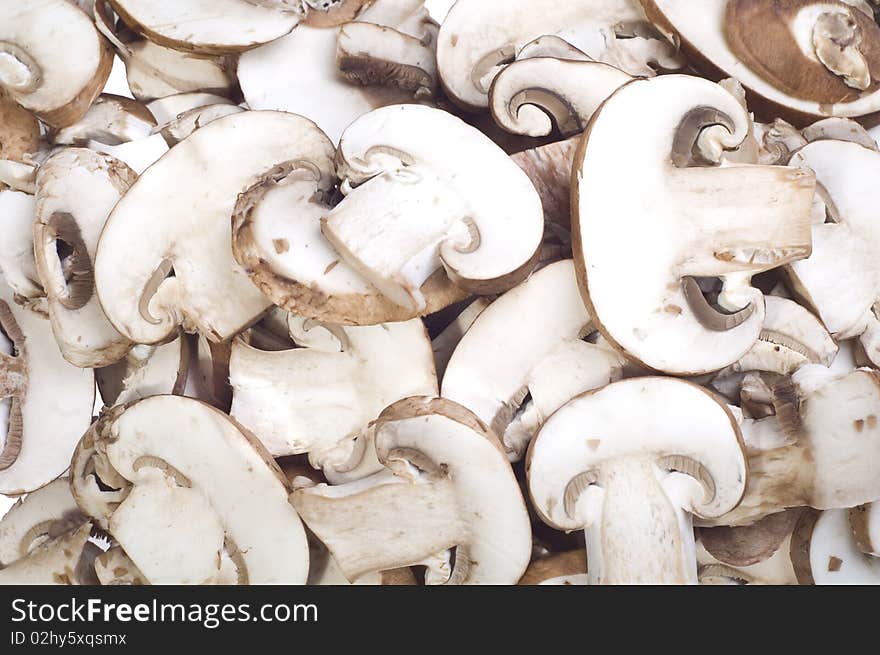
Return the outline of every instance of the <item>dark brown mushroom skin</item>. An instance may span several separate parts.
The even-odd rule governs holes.
[[[735,567],[749,566],[768,559],[777,551],[787,536],[791,534],[801,515],[801,508],[795,508],[771,515],[749,526],[700,528],[699,533],[700,541],[708,552],[717,560]]]

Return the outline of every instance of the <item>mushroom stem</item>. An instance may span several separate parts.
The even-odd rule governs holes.
[[[42,71],[36,62],[26,51],[16,44],[5,41],[0,41],[0,86],[5,87],[17,92],[28,93],[37,89],[42,81]]]

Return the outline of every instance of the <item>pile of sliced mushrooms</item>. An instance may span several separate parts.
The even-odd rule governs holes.
[[[0,584],[771,584],[880,583],[880,34],[875,0],[19,0],[0,19],[0,447]]]

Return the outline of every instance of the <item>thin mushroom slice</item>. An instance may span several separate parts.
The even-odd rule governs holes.
[[[10,189],[0,190],[0,214],[4,228],[3,237],[0,241],[0,273],[13,292],[15,302],[22,305],[29,305],[45,297],[38,273],[34,253],[34,236],[35,198],[31,194]]]
[[[850,524],[858,547],[864,553],[876,557],[880,557],[880,500],[849,509],[848,514]]]
[[[792,540],[793,548],[792,553],[799,584],[832,585],[880,585],[880,559],[864,554],[857,546],[847,520],[847,512],[843,509],[833,509],[818,513],[805,513]]]
[[[26,556],[0,570],[0,585],[76,585],[79,578],[76,571],[89,538],[91,526],[86,520],[78,529],[41,544]]]
[[[146,577],[142,574],[120,546],[113,546],[95,559],[94,567],[96,575],[101,585],[146,585]]]
[[[187,92],[159,98],[146,104],[147,108],[153,116],[158,125],[166,125],[190,110],[211,105],[223,104],[234,105],[230,99],[215,94],[202,92]]]
[[[545,228],[552,229],[549,224],[556,224],[568,231],[571,221],[571,172],[576,150],[581,138],[578,135],[562,141],[558,141],[515,153],[510,157],[528,176],[538,192],[541,199],[545,218]]]
[[[184,334],[169,343],[156,346],[146,345],[136,345],[119,361],[95,371],[96,381],[104,405],[108,407],[130,402],[154,395],[168,394],[183,395],[189,372],[191,353],[189,342]]]
[[[748,89],[753,100],[774,115],[781,116],[801,126],[820,118],[832,116],[855,117],[880,111],[880,28],[867,16],[849,4],[835,0],[789,0],[771,3],[752,0],[706,0],[696,12],[690,0],[640,0],[646,13],[659,29],[680,44],[683,52],[703,70],[737,78]]]
[[[84,146],[93,141],[109,145],[117,145],[150,137],[156,124],[155,119],[147,108],[135,100],[110,94],[101,94],[79,121],[54,133],[52,137],[53,143],[61,145]]]
[[[700,387],[677,379],[646,377],[616,382],[571,400],[549,418],[530,447],[527,463],[528,483],[534,506],[542,520],[559,530],[585,529],[589,584],[697,583],[694,540],[690,514],[716,517],[736,507],[746,485],[747,467],[735,419],[723,403]],[[628,420],[618,420],[624,411]]]
[[[5,8],[4,20],[0,26],[0,87],[24,108],[32,112],[49,126],[59,128],[75,123],[84,115],[94,99],[99,95],[109,75],[113,59],[112,47],[99,34],[89,16],[79,8],[66,0],[21,0]]]
[[[347,127],[337,153],[338,173],[348,194],[321,222],[322,232],[343,258],[393,302],[412,311],[424,311],[428,303],[419,289],[441,266],[458,288],[483,295],[502,292],[524,279],[532,269],[542,240],[543,220],[540,198],[526,175],[488,138],[456,117],[440,110],[416,105],[400,105],[374,110]],[[450,151],[445,144],[458,143],[460,148]]]
[[[0,494],[17,495],[35,490],[61,475],[67,468],[76,442],[91,422],[95,387],[92,371],[75,367],[62,358],[54,339],[49,322],[32,311],[20,307],[15,303],[11,289],[0,278],[0,397],[3,421],[0,425]]]
[[[630,75],[610,65],[592,61],[570,61],[546,57],[538,57],[514,61],[495,77],[489,93],[489,105],[495,120],[501,127],[512,133],[535,137],[548,135],[555,127],[564,137],[583,131],[595,111],[615,90],[633,79]]]
[[[238,195],[247,189],[278,162],[314,161],[327,170],[333,153],[316,135],[313,124],[302,117],[282,113],[249,111],[227,116],[199,129],[171,149],[161,160],[148,169],[114,208],[102,233],[95,262],[96,290],[109,319],[121,333],[137,343],[158,343],[170,337],[180,324],[187,331],[200,333],[215,343],[229,338],[257,319],[271,304],[232,257],[230,220]],[[137,230],[139,239],[130,239],[131,230]],[[200,211],[193,215],[192,204],[197,203]],[[180,188],[181,179],[189,182]]]
[[[191,135],[194,131],[220,118],[245,111],[244,109],[236,105],[224,104],[215,104],[199,107],[182,113],[174,120],[160,127],[160,132],[168,144],[172,146]]]
[[[807,142],[826,140],[851,141],[872,150],[878,151],[878,145],[865,128],[854,120],[845,118],[831,117],[816,122],[802,130],[802,134]]]
[[[290,499],[308,526],[329,549],[346,578],[352,581],[369,572],[428,562],[433,567],[427,581],[449,584],[514,584],[527,568],[531,546],[531,533],[526,509],[514,475],[495,436],[474,415],[450,400],[416,397],[399,401],[382,412],[373,425],[377,454],[386,469],[366,478],[340,485],[319,485],[295,490]],[[455,548],[454,564],[450,568],[446,551]],[[373,536],[364,541],[364,533]]]
[[[300,323],[305,334],[320,333],[330,336],[336,347],[331,349],[322,344],[275,352],[260,351],[237,340],[233,342],[229,377],[233,390],[231,416],[256,435],[274,457],[308,452],[310,461],[315,468],[349,470],[361,459],[361,451],[354,442],[362,436],[368,425],[385,407],[403,398],[415,395],[437,395],[437,382],[429,340],[421,320],[362,327],[348,327],[305,320]]]
[[[362,575],[353,583],[346,578],[330,552],[317,538],[310,538],[310,566],[308,582],[308,586],[346,586],[350,585],[393,586],[410,586],[418,584],[410,567],[403,567],[386,571],[377,571]]]
[[[595,115],[576,157],[573,175],[573,252],[582,296],[601,333],[616,347],[649,368],[675,374],[701,374],[723,368],[741,358],[757,341],[765,315],[763,294],[749,283],[753,275],[804,257],[810,254],[810,210],[816,181],[810,172],[791,168],[750,165],[695,166],[695,147],[707,139],[717,142],[717,151],[736,149],[747,137],[752,122],[737,98],[718,85],[695,77],[671,75],[628,83],[611,96]],[[723,285],[717,301],[709,302],[699,284],[702,278],[720,277]],[[652,106],[653,120],[641,123],[631,117]],[[639,193],[632,193],[631,180],[638,180]]]
[[[583,550],[574,550],[550,555],[539,559],[532,562],[518,583],[520,585],[561,585],[570,586],[587,584],[587,564]]]
[[[71,463],[72,489],[79,505],[118,538],[126,553],[150,582],[226,582],[222,555],[225,550],[234,566],[238,583],[263,584],[304,584],[308,570],[308,548],[305,533],[295,510],[287,503],[288,484],[280,470],[258,441],[219,411],[199,401],[177,396],[155,396],[106,411],[83,438]],[[182,424],[186,426],[186,438],[175,438]]]
[[[108,154],[123,162],[139,175],[163,156],[168,150],[168,146],[163,136],[158,133],[154,133],[147,137],[115,145],[109,145],[93,140],[87,142],[87,147],[98,152]]]
[[[136,174],[124,164],[110,156],[79,148],[65,148],[56,152],[40,167],[37,177],[36,221],[34,225],[34,248],[38,273],[48,298],[48,309],[53,332],[64,357],[74,365],[86,368],[106,366],[121,359],[133,344],[116,331],[105,316],[95,292],[93,263],[99,237],[111,210],[136,179]]]
[[[181,0],[171,3],[160,0],[110,0],[110,4],[125,23],[157,44],[183,51],[207,54],[222,54],[243,51],[274,40],[290,32],[303,17],[302,5],[290,3],[276,3],[272,6],[265,3],[246,0]]]
[[[492,302],[492,297],[477,297],[464,308],[432,341],[432,346],[438,379],[442,380],[449,362],[455,350],[467,331],[478,317]]]

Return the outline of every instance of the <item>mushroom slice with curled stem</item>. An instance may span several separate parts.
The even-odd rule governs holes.
[[[652,75],[654,70],[648,65],[660,59],[669,66],[678,67],[673,49],[651,34],[652,30],[637,0],[577,0],[561,3],[550,0],[460,0],[450,11],[443,22],[438,38],[437,58],[439,71],[444,88],[452,100],[468,109],[485,109],[489,104],[488,94],[493,79],[505,66],[519,57],[520,51],[537,37],[557,36],[594,60],[610,63],[633,75]],[[639,39],[639,48],[628,49],[625,43]]]
[[[5,92],[0,87],[0,160],[23,161],[26,157],[39,151],[41,147],[41,132],[39,122],[35,116],[20,106]]]
[[[86,549],[91,527],[90,522],[86,521],[75,530],[64,534],[39,545],[25,556],[0,570],[0,585],[69,585],[78,584],[77,568],[84,551]]]
[[[434,272],[419,289],[427,301],[424,310],[414,311],[400,306],[388,299],[340,258],[321,233],[321,219],[332,210],[328,200],[332,196],[336,172],[332,162],[334,150],[329,140],[313,123],[302,128],[303,134],[320,145],[322,156],[287,162],[267,170],[256,182],[240,195],[232,215],[232,249],[235,259],[248,273],[255,284],[277,305],[297,315],[329,323],[364,325],[404,321],[420,315],[435,312],[469,295],[453,285],[442,269]]]
[[[768,114],[783,117],[799,125],[808,124],[817,118],[832,116],[855,117],[880,111],[880,28],[858,9],[838,0],[788,0],[770,3],[759,0],[705,0],[696,13],[690,0],[640,0],[646,13],[659,29],[680,45],[685,55],[706,72],[736,77],[750,92],[753,101],[766,108]]]
[[[858,548],[847,520],[847,512],[843,509],[832,509],[827,511],[804,513],[792,539],[792,557],[798,579],[801,584],[830,585],[880,585],[880,559],[865,554]]]
[[[254,321],[271,305],[231,257],[231,217],[238,196],[278,162],[315,162],[322,170],[330,169],[333,153],[324,140],[316,137],[313,123],[301,117],[277,112],[248,111],[221,118],[200,129],[174,147],[143,174],[113,209],[100,239],[95,264],[95,278],[98,295],[110,321],[124,335],[138,343],[159,343],[171,336],[180,324],[188,332],[197,332],[216,342],[226,340]],[[138,240],[130,239],[131,230],[137,230]],[[198,204],[199,212],[192,214],[193,203]],[[181,188],[179,182],[182,178],[190,181]]]
[[[550,223],[556,224],[568,229],[571,223],[570,198],[572,164],[580,139],[579,135],[564,140],[543,145],[513,154],[511,158],[528,176],[538,192],[541,199],[545,218],[545,228]]]
[[[35,201],[33,195],[23,192],[10,189],[0,190],[0,214],[3,226],[3,237],[0,241],[0,273],[13,292],[15,301],[22,305],[28,305],[44,297],[45,293],[40,282],[34,255],[34,231]]]
[[[346,471],[358,463],[362,449],[355,443],[373,419],[387,406],[403,398],[415,395],[437,395],[437,382],[429,339],[420,319],[357,328],[323,323],[295,317],[291,323],[293,337],[302,347],[286,351],[262,352],[239,340],[233,341],[229,377],[233,390],[231,416],[259,438],[273,457],[309,452],[310,463],[317,468]]]
[[[880,499],[880,479],[876,474],[876,463],[880,457],[880,380],[875,372],[864,368],[845,374],[835,374],[820,366],[807,365],[775,387],[775,415],[758,419],[743,418],[741,427],[748,457],[750,476],[742,501],[737,508],[723,515],[701,519],[700,525],[746,525],[787,508],[806,506],[822,509],[847,508]]]
[[[554,126],[564,137],[583,131],[595,111],[614,91],[635,78],[612,66],[596,61],[572,61],[546,57],[536,57],[516,61],[509,65],[495,77],[489,92],[489,106],[495,120],[502,128],[513,133],[536,137],[550,134]]]
[[[573,252],[582,296],[601,333],[616,347],[649,368],[669,373],[697,375],[722,368],[740,359],[758,339],[765,315],[763,294],[750,284],[751,276],[804,257],[810,254],[810,209],[815,186],[813,174],[792,168],[749,165],[696,166],[695,147],[710,139],[718,145],[707,150],[721,152],[738,147],[748,136],[751,120],[739,101],[719,85],[694,77],[671,75],[628,83],[611,96],[596,113],[576,155],[572,180]],[[718,276],[724,283],[716,305],[704,296],[698,279]],[[653,119],[643,123],[632,119],[650,105]],[[630,180],[639,180],[639,194],[631,193]],[[624,251],[612,244],[628,244]]]
[[[876,557],[880,557],[880,500],[849,509],[849,520],[858,547],[864,553]]]
[[[583,550],[574,550],[550,555],[539,559],[532,562],[518,583],[520,585],[587,585],[587,564]]]
[[[378,459],[387,468],[366,478],[336,486],[319,485],[295,490],[290,499],[310,529],[327,547],[349,581],[371,572],[424,563],[428,564],[427,582],[451,584],[514,584],[526,570],[532,545],[528,516],[517,482],[496,437],[473,414],[450,400],[416,396],[397,402],[383,411],[372,426]],[[448,550],[454,548],[454,564],[450,565]]]
[[[95,572],[101,585],[146,585],[146,579],[120,546],[113,546],[96,558],[94,565]]]
[[[181,51],[205,54],[222,54],[240,52],[274,40],[290,32],[304,16],[300,3],[270,3],[247,0],[180,0],[170,3],[160,0],[109,0],[112,7],[125,23],[157,44]]]
[[[0,86],[20,105],[33,113],[49,126],[59,128],[75,123],[84,115],[94,99],[99,95],[109,75],[113,59],[112,47],[99,34],[89,16],[82,10],[66,0],[21,0],[5,8],[4,20],[0,26]]]
[[[191,110],[210,105],[222,104],[235,105],[232,101],[227,98],[210,93],[200,92],[187,92],[159,98],[150,102],[146,105],[158,125],[165,125],[172,122],[185,113]]]
[[[566,531],[585,529],[589,584],[680,584],[697,582],[694,541],[690,512],[702,516],[720,516],[737,505],[746,483],[747,467],[735,418],[719,399],[696,385],[670,378],[646,377],[616,382],[571,400],[549,418],[530,447],[527,462],[528,484],[536,511],[548,525]],[[619,421],[620,412],[626,412],[627,421]]]
[[[49,321],[15,303],[12,291],[0,277],[0,410],[0,444],[0,494],[17,495],[35,490],[61,475],[68,467],[74,446],[91,421],[95,392],[94,378],[91,371],[74,367],[62,358],[54,339]]]
[[[807,142],[822,140],[851,141],[872,150],[878,151],[878,145],[865,128],[854,120],[840,117],[831,117],[815,122],[802,130],[802,134]]]
[[[93,264],[97,243],[109,213],[137,178],[136,174],[126,165],[110,156],[81,148],[64,148],[55,152],[40,168],[37,176],[36,219],[34,226],[34,249],[38,273],[48,298],[49,316],[58,345],[64,357],[75,366],[90,368],[106,366],[122,358],[133,344],[118,333],[105,316],[95,292]]]
[[[620,377],[623,363],[618,354],[579,340],[592,330],[590,318],[579,295],[572,260],[565,260],[551,264],[534,274],[525,282],[504,294],[483,311],[466,333],[454,351],[444,374],[441,395],[468,408],[501,437],[505,449],[513,460],[521,459],[531,437],[549,413],[578,393],[600,386]],[[528,417],[517,415],[529,392],[533,392]],[[558,390],[564,397],[556,401]]]
[[[539,196],[526,175],[495,144],[476,129],[442,110],[416,105],[398,105],[375,110],[353,122],[344,133],[337,153],[338,173],[348,194],[321,222],[322,231],[341,257],[393,302],[412,311],[424,311],[428,303],[420,288],[441,266],[459,289],[485,295],[503,292],[524,279],[533,268],[543,235],[543,214]],[[448,150],[448,143],[460,144],[458,149]]]
[[[146,345],[136,345],[119,361],[95,371],[96,380],[104,405],[108,407],[129,402],[154,395],[166,394],[183,395],[189,371],[191,351],[189,341],[184,334],[168,343],[156,346]]]
[[[52,136],[53,143],[61,145],[84,146],[93,141],[109,145],[116,145],[149,137],[156,125],[156,120],[147,108],[135,100],[110,94],[102,94],[91,106],[84,116],[76,123],[55,132]]]
[[[308,549],[305,533],[296,512],[287,501],[288,482],[258,441],[219,411],[199,401],[177,396],[155,396],[106,411],[81,440],[71,464],[71,487],[79,506],[115,537],[148,582],[225,582],[223,550],[234,564],[240,584],[304,584],[308,570]],[[187,426],[186,438],[174,438],[181,424]]]
[[[236,105],[226,104],[214,104],[192,109],[181,114],[174,120],[160,127],[160,132],[170,147],[189,136],[196,130],[220,118],[246,110]]]

